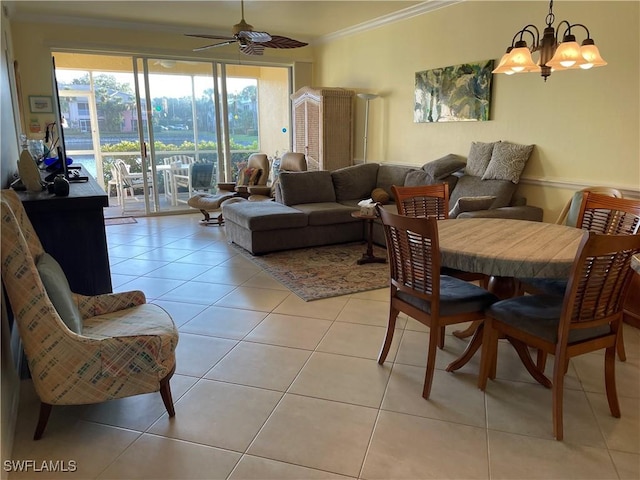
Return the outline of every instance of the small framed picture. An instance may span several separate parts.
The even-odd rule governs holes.
[[[29,96],[30,112],[33,113],[53,113],[52,96]]]

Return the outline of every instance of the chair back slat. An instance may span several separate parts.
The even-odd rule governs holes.
[[[404,187],[393,185],[391,188],[395,199],[398,212],[401,215],[413,217],[425,217],[432,216],[438,219],[444,219],[448,218],[449,206],[449,193],[448,184],[443,183],[439,184],[412,187]]]
[[[603,234],[617,235],[621,234],[632,235],[638,234],[640,227],[640,200],[636,199],[632,199],[618,198],[586,191],[583,195],[577,226],[590,231]]]
[[[410,292],[414,295],[435,302],[439,300],[440,270],[440,258],[438,240],[437,221],[434,217],[422,218],[415,218],[397,215],[387,211],[382,208],[378,208],[384,227],[389,263],[391,283],[400,290]]]
[[[620,314],[627,289],[633,273],[630,267],[631,257],[640,251],[640,235],[604,235],[591,232],[582,241],[565,296],[565,308],[571,309],[567,312],[572,323],[595,322],[608,322],[611,317]]]

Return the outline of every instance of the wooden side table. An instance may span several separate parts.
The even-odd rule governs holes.
[[[362,256],[361,258],[357,260],[357,264],[359,265],[371,263],[386,263],[386,258],[376,257],[373,252],[373,222],[377,217],[377,215],[367,215],[363,214],[359,211],[355,211],[351,213],[352,217],[360,219],[368,223],[367,248],[366,252]]]

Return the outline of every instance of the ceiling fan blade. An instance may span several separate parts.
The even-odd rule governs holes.
[[[210,35],[202,34],[186,34],[184,35],[190,37],[201,38],[219,40],[233,40],[236,38],[232,36],[230,36]]]
[[[194,52],[201,51],[212,48],[224,46],[236,43],[236,42],[236,39],[228,40],[227,41],[209,45],[204,46],[193,49]]]
[[[278,48],[282,49],[303,47],[308,45],[308,43],[303,42],[286,37],[276,35],[272,35],[271,40],[266,42],[262,42],[261,45],[266,47],[273,48]]]
[[[240,53],[247,55],[263,55],[265,47],[263,43],[249,43],[244,46],[240,45]]]
[[[252,31],[241,31],[237,33],[238,37],[247,39],[253,42],[262,43],[267,42],[272,40],[272,36],[266,32],[261,32],[250,30]]]

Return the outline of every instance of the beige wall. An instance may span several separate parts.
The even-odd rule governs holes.
[[[638,192],[640,181],[639,117],[640,73],[640,5],[639,1],[555,2],[556,24],[563,19],[586,24],[609,65],[588,71],[575,70],[554,73],[546,83],[536,74],[494,76],[491,121],[475,123],[413,124],[414,72],[461,63],[500,58],[517,30],[531,22],[542,28],[548,8],[546,2],[484,2],[471,0],[417,17],[332,41],[326,44],[291,50],[269,50],[262,60],[284,65],[294,65],[295,89],[312,77],[316,86],[337,86],[378,93],[383,96],[370,102],[368,160],[418,165],[452,152],[467,156],[471,141],[503,140],[537,145],[525,172],[520,191],[534,204],[545,208],[545,220],[553,221],[574,190],[590,185],[608,185],[624,189],[626,195]],[[219,59],[248,63],[249,57],[225,54],[215,49],[193,54],[194,40],[175,33],[107,29],[66,26],[60,28],[12,21],[14,53],[20,67],[24,97],[50,92],[49,54],[52,49],[84,49],[88,51],[131,52],[203,59],[217,55]],[[356,121],[356,160],[363,155],[364,100],[357,100]],[[42,115],[41,122],[52,120]],[[583,38],[582,32],[576,32],[579,40]]]
[[[500,58],[516,32],[529,22],[543,28],[549,5],[542,2],[491,2],[469,1],[411,19],[331,42],[316,48],[315,84],[325,86],[340,86],[382,95],[370,103],[368,161],[421,164],[451,152],[466,156],[471,142],[503,140],[537,146],[526,168],[520,191],[528,197],[528,202],[545,208],[545,220],[553,221],[574,190],[589,185],[607,185],[637,192],[640,186],[639,114],[640,106],[639,59],[640,3],[636,1],[616,2],[555,2],[556,23],[563,19],[587,25],[608,66],[585,71],[576,70],[553,73],[546,84],[538,74],[494,75],[490,122],[413,123],[414,72],[461,63]],[[363,155],[364,101],[358,100],[356,126],[356,159]],[[579,43],[585,36],[579,29],[575,31]]]

